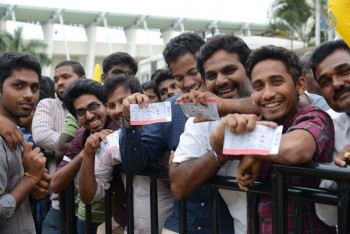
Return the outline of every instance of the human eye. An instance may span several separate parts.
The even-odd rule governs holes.
[[[168,92],[164,89],[162,90],[160,90],[160,95],[164,95]]]
[[[31,88],[32,92],[37,92],[39,89],[39,85],[32,85]]]
[[[215,80],[216,79],[216,75],[217,74],[213,73],[209,72],[211,73],[206,73],[205,75],[205,79],[208,80]]]
[[[181,82],[182,81],[184,77],[182,76],[174,76],[175,79],[179,82]]]
[[[76,111],[76,115],[80,117],[84,116],[86,111],[85,109],[77,109]]]
[[[255,83],[254,82],[252,86],[255,91],[259,91],[262,90],[263,86],[262,83],[258,82]]]
[[[192,70],[187,74],[190,76],[197,76],[198,75],[198,71],[195,69],[193,70]]]
[[[224,75],[228,75],[232,74],[237,70],[236,67],[230,66],[226,67],[225,70],[224,68],[222,72]]]
[[[113,103],[108,103],[107,106],[107,108],[111,110],[115,109],[116,105]]]
[[[340,76],[344,77],[345,76],[349,75],[350,73],[350,67],[346,67],[348,68],[344,69],[340,72]]]
[[[331,79],[329,79],[325,77],[323,78],[318,80],[318,83],[321,88],[323,88],[329,86],[331,83]]]
[[[273,79],[271,83],[272,83],[272,85],[276,86],[280,85],[283,81],[282,79]]]
[[[99,103],[93,103],[89,105],[87,109],[90,111],[94,111],[98,109],[99,105]]]

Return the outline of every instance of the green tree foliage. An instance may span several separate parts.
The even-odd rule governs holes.
[[[0,35],[0,52],[16,51],[17,52],[27,52],[32,54],[36,56],[39,60],[42,66],[43,65],[48,65],[51,63],[51,59],[49,58],[45,52],[45,50],[47,47],[46,43],[43,42],[38,40],[23,40],[22,36],[23,32],[23,28],[21,27],[14,31],[14,35],[6,32],[1,32]]]
[[[275,0],[272,5],[270,20],[270,28],[278,34],[284,35],[292,39],[297,39],[301,40],[305,43],[309,42],[310,36],[310,32],[312,29],[312,24],[310,27],[310,18],[314,21],[314,7],[311,5],[313,1],[309,2],[304,0]]]

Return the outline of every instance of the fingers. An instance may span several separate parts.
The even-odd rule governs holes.
[[[255,115],[235,114],[229,114],[231,115],[227,115],[223,120],[224,124],[229,127],[229,128],[232,133],[236,133],[241,134],[239,133],[249,132],[253,131],[256,125],[257,118]]]
[[[272,128],[276,128],[278,126],[275,122],[267,121],[257,121],[257,124],[266,126]]]
[[[28,153],[32,151],[33,143],[24,141],[21,143],[23,147],[23,150],[24,154]]]
[[[193,123],[198,123],[212,121],[205,118],[201,117],[200,117],[196,117],[193,119]]]

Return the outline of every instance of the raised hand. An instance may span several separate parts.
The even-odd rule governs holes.
[[[89,156],[94,157],[96,152],[99,150],[101,141],[106,142],[106,137],[114,131],[109,129],[108,129],[104,129],[99,132],[97,132],[89,136],[86,141],[84,149],[84,153]]]
[[[1,124],[0,133],[0,137],[1,135],[4,139],[7,145],[11,150],[15,150],[16,149],[18,144],[20,144],[25,141],[24,140],[23,135],[16,125],[13,122],[6,118],[2,116],[0,116],[0,126]]]
[[[42,178],[45,167],[46,157],[45,159],[44,155],[39,147],[32,149],[32,143],[23,141],[22,143],[23,149],[23,158],[22,163],[24,168],[24,172],[27,173],[32,176],[39,181]]]
[[[32,192],[31,193],[31,197],[36,200],[40,200],[46,197],[49,193],[49,188],[51,180],[51,176],[48,173],[47,169],[44,169],[44,171],[40,180],[34,188]]]

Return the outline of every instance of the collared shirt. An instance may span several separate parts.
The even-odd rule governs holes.
[[[334,125],[335,133],[335,147],[333,155],[333,158],[337,156],[340,152],[346,145],[350,144],[350,116],[345,113],[339,113],[332,110],[326,111],[331,117],[333,121]],[[332,226],[336,225],[338,220],[337,215],[337,206],[322,204],[315,204],[316,212],[319,218],[328,225]],[[337,190],[337,184],[335,181],[327,180],[322,180],[320,186],[322,188],[327,188],[333,190]]]
[[[72,137],[75,137],[76,130],[80,128],[80,125],[76,118],[71,114],[69,112],[65,118],[64,127],[63,125],[62,132],[60,133],[64,133]]]
[[[67,110],[63,108],[62,103],[58,98],[55,99],[47,98],[40,101],[37,106],[36,110],[33,117],[32,126],[32,134],[35,144],[39,147],[45,150],[50,152],[54,152],[56,148],[58,140],[64,125],[65,116],[69,113]]]
[[[334,148],[334,130],[333,123],[329,115],[317,107],[313,106],[308,106],[300,109],[291,121],[283,127],[283,134],[296,130],[304,130],[310,133],[314,138],[316,142],[316,150],[312,158],[312,161],[319,162],[331,162]],[[303,221],[304,219],[304,233],[336,233],[335,228],[328,226],[321,221],[316,215],[313,202],[304,202],[305,207]],[[272,198],[269,196],[262,196],[258,206],[258,211],[260,222],[260,233],[265,234],[272,233]],[[287,176],[288,185],[304,187],[316,188],[319,186],[320,180],[296,176]],[[271,180],[271,161],[262,161],[261,166],[261,170],[259,180],[267,184],[269,184]],[[294,219],[293,204],[291,200],[288,200],[288,233],[294,233]]]
[[[10,193],[22,178],[24,174],[24,169],[22,163],[22,147],[18,146],[16,150],[12,151],[9,149],[4,140],[0,136],[0,233],[5,234],[23,233],[30,234],[36,234],[34,223],[28,198],[25,199],[21,204],[17,206],[15,198]]]
[[[138,127],[133,126],[129,128],[122,127],[120,135],[120,145],[121,157],[124,169],[130,173],[142,172],[146,166],[151,163],[160,161],[165,156],[167,151],[176,150],[180,137],[183,132],[187,118],[183,113],[180,107],[176,106],[175,102],[178,97],[178,95],[166,100],[171,102],[173,120],[171,122],[150,124],[143,127],[142,134]],[[188,233],[211,233],[211,217],[210,192],[209,188],[205,186],[201,186],[200,188],[186,198],[187,220],[187,229]],[[172,214],[166,221],[164,227],[175,232],[179,232],[179,201],[175,199]],[[231,221],[226,223],[220,222],[220,233],[232,233],[233,227],[232,218]],[[220,215],[230,218],[230,214],[225,203],[219,195],[219,204]]]

